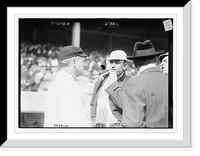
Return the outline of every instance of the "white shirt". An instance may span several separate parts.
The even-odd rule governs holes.
[[[99,93],[98,98],[97,113],[96,122],[103,123],[113,123],[117,122],[117,120],[112,113],[110,107],[109,103],[109,99],[108,94],[105,90],[108,86],[107,82],[105,82],[102,87]]]
[[[47,99],[45,107],[45,123],[44,127],[89,127],[91,124],[89,116],[89,112],[87,112],[86,105],[85,105],[83,93],[81,88],[75,80],[75,77],[63,70],[60,70],[56,77],[50,85],[48,89]]]

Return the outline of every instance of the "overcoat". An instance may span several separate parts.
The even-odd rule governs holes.
[[[118,82],[115,82],[109,86],[106,90],[114,103],[112,103],[123,109],[121,126],[126,127],[168,127],[168,76],[162,73],[159,68],[155,67],[151,67],[144,70],[137,76],[126,81],[123,88]]]
[[[97,81],[96,81],[90,104],[90,113],[91,121],[92,123],[96,121],[97,108],[98,104],[98,96],[101,89],[103,85],[106,81],[109,75],[109,73],[103,76]],[[120,122],[122,118],[122,108],[117,105],[113,104],[114,101],[113,100],[109,98],[109,104],[112,112],[115,118],[117,118]],[[126,80],[130,78],[130,77],[125,74],[125,73],[117,80],[119,81],[117,81],[120,86],[123,86]]]

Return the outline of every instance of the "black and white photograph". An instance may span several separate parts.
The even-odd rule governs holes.
[[[192,56],[191,49],[191,2],[178,6],[136,7],[23,7],[8,7],[7,12],[7,24],[8,28],[7,35],[7,88],[6,123],[6,141],[2,146],[6,148],[14,147],[43,148],[117,148],[169,148],[182,147],[187,148],[191,147],[191,64],[190,60]]]
[[[19,103],[19,128],[130,128],[149,128],[164,129],[173,128],[173,40],[173,18],[18,18],[19,38],[19,46],[20,86],[19,90],[20,94]]]

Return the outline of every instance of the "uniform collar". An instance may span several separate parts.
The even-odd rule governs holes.
[[[121,75],[118,77],[117,81],[123,81],[126,77],[126,71],[123,71]]]

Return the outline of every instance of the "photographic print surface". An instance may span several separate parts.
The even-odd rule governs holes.
[[[142,127],[147,128],[173,128],[173,57],[173,18],[19,18],[19,67],[20,85],[19,89],[20,93],[19,104],[19,128],[138,128]],[[101,79],[103,75],[109,71],[111,67],[109,59],[111,52],[118,50],[124,51],[128,56],[132,56],[134,51],[134,46],[136,42],[142,42],[150,39],[156,52],[163,52],[168,55],[157,58],[157,66],[163,74],[167,76],[168,83],[167,87],[168,93],[167,97],[168,103],[167,111],[168,125],[163,127],[155,126],[148,123],[148,119],[153,115],[145,114],[142,120],[145,121],[146,126],[137,126],[140,124],[125,126],[120,126],[123,121],[123,106],[116,105],[115,111],[110,105],[108,97],[100,99],[99,97],[103,94],[102,89],[105,89],[105,85],[99,85],[100,90],[96,89],[95,84]],[[82,76],[77,77],[76,81],[83,93],[83,101],[82,105],[70,104],[74,102],[61,101],[61,104],[57,103],[51,111],[53,116],[57,113],[61,115],[58,118],[62,119],[61,114],[65,114],[66,122],[55,123],[51,126],[45,126],[45,113],[48,89],[60,70],[59,54],[62,48],[70,45],[80,47],[87,54],[85,71]],[[125,73],[132,79],[138,76],[138,70],[134,64],[134,61],[128,59]],[[156,108],[150,110],[152,106],[147,105],[142,109],[145,113],[147,112],[152,114],[156,112]],[[73,101],[77,101],[75,92],[71,94],[66,92],[65,96]],[[81,115],[83,111],[91,124],[86,126],[83,124],[85,119]],[[67,124],[67,121],[77,122],[81,124]],[[155,116],[152,122],[161,116]],[[132,115],[134,119],[137,112]],[[162,60],[166,62],[164,67]],[[115,113],[116,111],[119,115],[119,118]],[[59,110],[62,104],[62,110]],[[117,120],[108,120],[114,118]],[[57,94],[64,94],[63,92]],[[98,104],[91,104],[93,102]],[[167,57],[167,60],[163,59]],[[104,94],[107,94],[104,90]],[[77,110],[81,112],[79,114]]]

